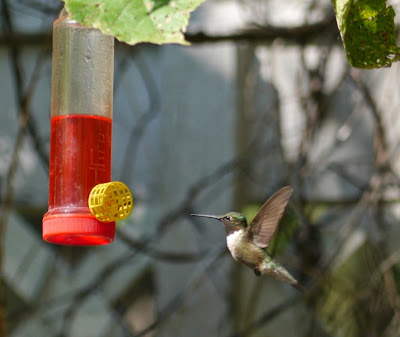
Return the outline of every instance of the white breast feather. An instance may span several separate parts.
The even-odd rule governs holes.
[[[239,242],[240,238],[244,231],[243,228],[232,233],[227,236],[227,245],[233,257],[236,259],[235,248]]]

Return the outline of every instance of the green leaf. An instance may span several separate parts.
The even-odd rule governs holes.
[[[345,48],[348,61],[353,67],[362,68],[371,68],[390,67],[392,63],[400,59],[400,50],[396,44],[396,35],[394,21],[395,12],[391,6],[386,7],[386,0],[332,0],[336,16],[337,22]]]
[[[156,44],[175,43],[187,45],[183,34],[186,30],[191,12],[199,6],[204,0],[65,0],[65,5],[71,17],[86,26],[100,29],[104,33],[113,36],[123,42],[133,45],[142,42],[148,42]]]

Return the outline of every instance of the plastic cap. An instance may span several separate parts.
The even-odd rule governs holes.
[[[102,245],[111,243],[114,239],[115,233],[115,222],[105,223],[101,222],[96,219],[89,213],[88,215],[82,214],[59,214],[47,217],[45,216],[43,220],[43,239],[48,242],[56,244],[67,245],[79,245],[83,246],[94,245]]]
[[[133,206],[133,197],[128,187],[124,184],[117,181],[96,185],[90,192],[88,201],[90,210],[95,218],[102,222],[110,222],[127,218],[131,213]]]

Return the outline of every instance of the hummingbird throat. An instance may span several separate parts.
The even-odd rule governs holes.
[[[244,229],[238,229],[231,232],[227,235],[227,244],[228,248],[233,256],[235,257],[234,254],[235,248],[239,243],[240,245],[240,241],[244,232]]]

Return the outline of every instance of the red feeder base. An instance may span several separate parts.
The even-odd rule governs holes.
[[[104,223],[99,221],[92,216],[72,215],[59,215],[52,217],[45,217],[43,220],[43,239],[48,242],[56,244],[67,245],[87,246],[98,245],[104,245],[113,242],[115,234],[115,222]]]

